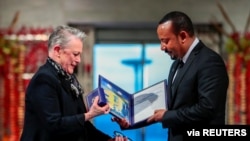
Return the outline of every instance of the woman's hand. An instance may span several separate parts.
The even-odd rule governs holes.
[[[110,141],[128,141],[126,137],[119,136],[115,136],[117,137],[107,140]]]
[[[86,113],[85,114],[85,121],[92,119],[92,118],[100,115],[109,113],[110,111],[110,106],[107,104],[103,106],[102,107],[98,105],[99,97],[100,96],[96,96],[94,99],[93,103],[88,112]]]

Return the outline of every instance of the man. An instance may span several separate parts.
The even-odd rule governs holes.
[[[44,65],[40,67],[36,73],[32,78],[26,91],[25,104],[25,115],[23,131],[21,137],[21,141],[115,141],[121,141],[126,140],[126,138],[120,137],[113,138],[105,134],[93,126],[89,120],[97,116],[108,113],[110,109],[109,104],[102,107],[98,106],[98,97],[94,98],[94,102],[89,111],[87,111],[82,98],[83,91],[79,83],[74,74],[75,67],[80,63],[83,46],[83,41],[86,35],[81,30],[66,26],[59,26],[51,34],[48,41],[48,58]]]
[[[161,50],[167,52],[174,61],[171,67],[168,79],[168,89],[167,91],[168,109],[159,109],[155,111],[154,115],[147,119],[147,123],[161,122],[164,129],[165,128],[169,128],[168,141],[184,141],[187,134],[186,129],[191,127],[211,125],[225,125],[225,111],[227,90],[229,81],[225,64],[222,57],[202,43],[195,35],[192,22],[186,14],[178,11],[174,11],[165,15],[159,22],[157,29],[158,37],[161,43]],[[133,127],[129,127],[128,123],[123,118],[122,120],[113,118],[115,121],[119,123],[121,127],[129,129],[142,127],[142,125]]]

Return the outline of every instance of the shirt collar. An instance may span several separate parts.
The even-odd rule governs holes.
[[[196,37],[192,44],[191,45],[186,53],[182,59],[183,63],[186,63],[187,59],[189,56],[194,47],[198,44],[199,41],[197,37]]]

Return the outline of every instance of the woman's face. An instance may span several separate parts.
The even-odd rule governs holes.
[[[81,60],[81,56],[83,47],[83,44],[81,40],[77,38],[73,37],[72,37],[70,41],[68,43],[65,48],[61,48],[60,53],[60,64],[65,71],[70,74],[73,74],[74,72],[75,67],[79,64]]]

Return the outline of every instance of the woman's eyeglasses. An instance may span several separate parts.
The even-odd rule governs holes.
[[[127,139],[127,141],[133,141],[133,140],[129,138],[122,133],[118,131],[114,131],[114,137],[119,136],[128,138]]]

